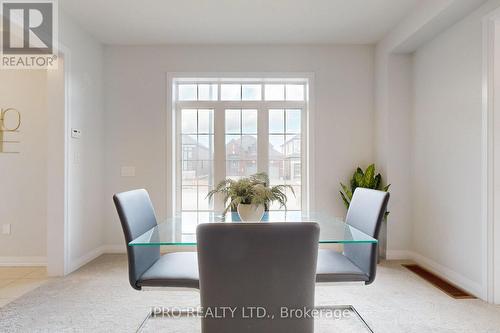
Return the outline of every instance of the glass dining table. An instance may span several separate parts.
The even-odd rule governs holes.
[[[237,212],[231,212],[224,215],[211,212],[184,212],[179,215],[166,220],[129,242],[128,246],[156,246],[160,245],[181,246],[191,246],[196,245],[196,228],[199,223],[245,223],[240,220]],[[265,213],[260,223],[289,222],[289,223],[306,222],[315,222],[319,224],[320,230],[319,243],[377,243],[377,240],[352,226],[349,225],[340,219],[323,213],[298,211],[270,211]]]
[[[196,227],[202,223],[247,223],[240,220],[238,213],[232,212],[225,215],[209,212],[186,212],[166,220],[129,242],[128,246],[196,246]],[[377,240],[339,219],[327,214],[299,211],[269,211],[264,214],[263,219],[258,223],[266,223],[285,222],[289,223],[306,222],[315,222],[319,224],[320,228],[319,243],[333,243],[344,244],[349,243],[372,244],[377,243]],[[325,313],[323,317],[328,319],[315,319],[315,326],[336,329],[338,322],[330,319],[332,311],[341,311],[346,316],[343,320],[348,327],[355,328],[359,331],[373,332],[357,310],[351,305],[336,305],[334,306],[319,306],[315,308]],[[147,325],[149,315],[140,327]],[[157,328],[150,331],[158,331]]]

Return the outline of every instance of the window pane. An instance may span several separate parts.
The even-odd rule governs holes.
[[[203,186],[213,186],[214,182],[213,175],[213,161],[202,160],[197,162],[197,169],[198,185]]]
[[[295,185],[293,186],[299,185],[300,187],[301,183],[301,160],[299,159],[291,159],[289,162],[290,174],[290,178],[288,182],[289,185]]]
[[[197,188],[195,187],[187,186],[183,186],[182,189],[182,210],[196,210],[197,208]]]
[[[209,109],[201,109],[199,110],[198,111],[198,132],[201,133],[213,133],[213,110]]]
[[[239,84],[221,84],[221,100],[228,101],[236,101],[241,100],[241,85]]]
[[[281,101],[285,99],[284,89],[284,85],[282,84],[266,84],[265,87],[265,100],[270,101]]]
[[[246,84],[242,85],[242,100],[247,101],[256,101],[261,100],[261,85],[259,84]]]
[[[257,172],[257,163],[255,160],[251,161],[243,161],[233,160],[231,161],[226,161],[226,177],[237,180],[238,179],[249,176]]]
[[[296,134],[292,134],[294,135],[286,135],[285,138],[285,142],[284,153],[287,158],[294,157],[300,157],[301,148],[301,144],[300,135]]]
[[[271,185],[284,184],[283,176],[284,168],[284,160],[270,160],[269,163],[269,173],[270,181]]]
[[[225,117],[225,121],[226,133],[240,133],[241,131],[241,115],[240,117],[241,110],[231,109],[227,109],[225,113],[226,119]]]
[[[182,135],[181,158],[183,160],[213,160],[213,153],[214,149],[213,144],[213,135]]]
[[[234,179],[236,180],[240,178],[240,167],[239,165],[240,161],[236,160],[228,160],[230,161],[226,161],[226,177],[229,178]]]
[[[293,186],[294,194],[290,189],[286,189],[287,203],[287,209],[290,210],[300,210],[301,208],[301,187],[299,186]]]
[[[299,109],[287,109],[286,112],[286,132],[289,133],[300,133],[301,131],[301,110]]]
[[[283,184],[292,185],[301,185],[301,160],[298,158],[294,158],[292,159],[288,159],[284,161],[282,174]]]
[[[270,135],[269,138],[269,159],[283,159],[284,157],[284,150],[285,136],[283,135]]]
[[[183,161],[188,160],[197,160],[198,158],[198,149],[197,136],[195,135],[182,135],[181,142],[181,158]]]
[[[249,176],[253,174],[257,173],[257,161],[253,160],[251,161],[244,161],[240,162],[240,166],[242,169],[244,173],[243,175],[245,176]]]
[[[243,135],[241,141],[240,159],[243,160],[252,160],[257,159],[257,136],[255,135]]]
[[[226,135],[226,160],[250,160],[257,159],[257,135],[243,135],[245,136],[237,135]]]
[[[197,99],[197,85],[195,84],[179,84],[178,86],[179,100],[182,101],[196,101]]]
[[[249,109],[244,109],[246,110],[242,110],[242,133],[247,134],[257,134],[257,110]]]
[[[286,100],[289,101],[303,101],[304,99],[304,85],[298,84],[287,84],[286,87]]]
[[[271,134],[275,133],[279,134],[280,133],[284,133],[285,129],[284,128],[284,110],[282,109],[270,109],[269,112],[269,133]]]
[[[218,85],[216,84],[198,84],[198,100],[203,101],[214,101],[218,100]]]
[[[198,189],[198,209],[201,210],[208,210],[212,209],[212,202],[209,201],[206,197],[208,193],[209,189],[209,187],[205,186],[199,186]]]
[[[226,135],[226,159],[229,160],[236,160],[240,158],[241,142],[241,135],[237,134],[239,135]]]
[[[183,109],[181,113],[181,122],[182,124],[181,129],[183,134],[186,134],[197,133],[197,110],[195,109]]]
[[[197,184],[197,175],[196,171],[197,167],[197,162],[195,161],[183,161],[182,164],[182,185],[196,186]]]
[[[214,148],[213,139],[213,135],[198,135],[197,156],[197,160],[212,160],[213,158]]]

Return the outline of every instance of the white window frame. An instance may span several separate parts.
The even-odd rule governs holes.
[[[170,130],[170,135],[167,135],[167,185],[166,207],[169,216],[178,215],[181,211],[181,172],[182,164],[178,163],[181,159],[181,145],[178,135],[180,131],[180,109],[214,109],[214,184],[225,178],[225,157],[219,158],[219,156],[225,156],[225,117],[215,115],[222,113],[227,109],[257,109],[259,114],[258,119],[258,147],[257,172],[263,171],[268,172],[269,163],[268,156],[268,109],[302,109],[301,126],[301,149],[302,179],[301,188],[302,192],[301,209],[307,211],[314,210],[314,195],[311,190],[314,179],[312,169],[312,164],[314,153],[313,132],[313,87],[314,75],[309,73],[188,73],[175,72],[167,74],[167,126]],[[176,87],[180,83],[184,84],[195,83],[257,83],[262,84],[262,101],[220,101],[221,90],[219,85],[217,101],[178,101]],[[305,85],[305,101],[265,101],[264,83],[287,84],[299,83]],[[215,201],[214,211],[219,212],[224,209],[222,201]]]

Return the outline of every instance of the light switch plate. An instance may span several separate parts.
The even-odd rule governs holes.
[[[121,176],[124,177],[134,177],[135,175],[135,167],[131,166],[122,166],[121,169]]]
[[[10,235],[11,233],[11,224],[3,224],[2,229],[2,234]]]
[[[71,137],[76,139],[80,139],[82,134],[80,129],[74,128],[72,128],[71,131]]]

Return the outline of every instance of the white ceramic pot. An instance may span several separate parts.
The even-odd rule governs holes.
[[[260,222],[264,214],[265,208],[263,204],[258,205],[250,204],[242,204],[240,203],[237,207],[237,211],[240,217],[241,221],[248,222]]]

